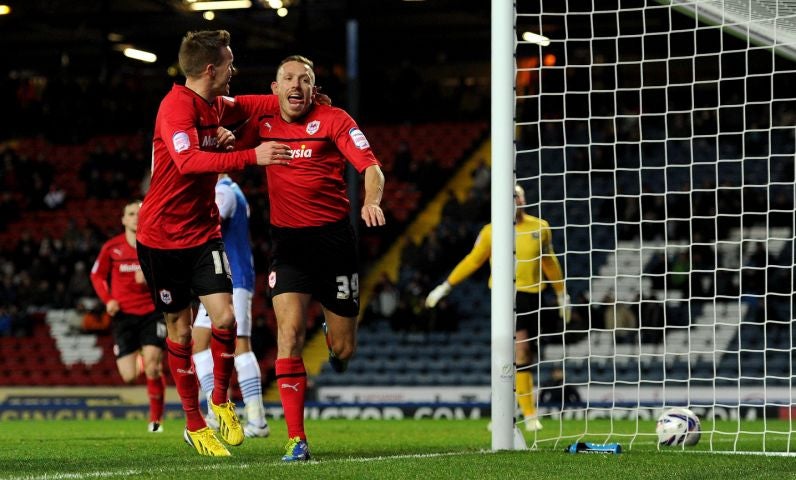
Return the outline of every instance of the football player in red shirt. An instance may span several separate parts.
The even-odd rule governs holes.
[[[191,361],[192,302],[197,296],[207,310],[212,323],[211,349],[214,362],[214,387],[211,406],[218,419],[220,436],[231,446],[243,443],[244,433],[227,393],[234,364],[236,325],[231,295],[233,286],[221,236],[219,213],[214,200],[215,185],[218,173],[243,169],[247,165],[286,165],[290,159],[290,147],[280,142],[265,142],[253,149],[232,152],[233,133],[220,127],[221,96],[228,94],[230,81],[235,71],[229,33],[223,30],[190,32],[182,40],[178,57],[180,67],[186,78],[185,85],[175,85],[162,101],[157,114],[153,136],[153,158],[150,188],[141,208],[137,238],[138,257],[157,310],[165,315],[168,334],[167,345],[169,366],[186,415],[186,428],[182,438],[202,455],[229,456],[229,452],[208,427],[199,409],[197,380]]]
[[[349,218],[350,207],[344,175],[346,163],[353,165],[364,177],[365,196],[360,216],[368,227],[385,225],[385,216],[380,206],[384,185],[384,176],[365,136],[354,121],[344,110],[312,101],[315,90],[313,63],[306,57],[295,55],[280,62],[272,89],[279,102],[279,109],[267,105],[269,97],[255,96],[237,96],[231,109],[245,110],[251,120],[239,136],[239,141],[245,143],[277,141],[288,145],[291,164],[270,166],[267,173],[273,247],[272,260],[268,280],[278,327],[278,348],[275,371],[288,432],[288,441],[283,459],[287,462],[310,460],[310,454],[304,429],[304,398],[306,386],[306,373],[302,358],[306,332],[306,321],[311,300],[316,298],[323,307],[330,363],[336,371],[343,372],[356,347],[356,331],[359,308],[359,287],[357,242]]]
[[[163,317],[155,308],[144,279],[136,252],[136,234],[140,201],[134,200],[124,206],[121,222],[124,227],[124,232],[109,239],[102,247],[91,271],[90,278],[98,297],[105,305],[107,314],[112,318],[112,327],[117,368],[123,380],[129,384],[136,382],[140,374],[139,361],[143,360],[143,368],[146,379],[150,408],[148,432],[163,433],[162,420],[165,398],[165,378],[162,374],[162,361],[165,344],[166,328]]]

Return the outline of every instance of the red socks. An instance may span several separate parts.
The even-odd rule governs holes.
[[[306,435],[304,431],[304,410],[305,392],[307,380],[306,373],[302,358],[298,357],[278,358],[275,363],[275,372],[289,438],[297,437],[306,440]]]
[[[237,328],[235,324],[230,330],[222,330],[211,327],[211,338],[210,347],[214,364],[213,372],[214,378],[214,386],[212,394],[212,400],[215,405],[219,405],[228,402],[228,396],[227,392],[234,367]]]
[[[161,375],[158,379],[153,379],[147,378],[147,390],[150,408],[150,422],[162,422],[162,418],[164,410],[165,390],[166,381],[165,380],[165,376]]]
[[[196,375],[191,361],[192,347],[192,342],[186,345],[182,345],[167,338],[166,342],[168,353],[168,364],[186,415],[186,425],[189,431],[195,431],[207,426],[199,409],[198,393],[199,391]]]

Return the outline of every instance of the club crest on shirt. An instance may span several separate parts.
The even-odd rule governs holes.
[[[319,120],[315,120],[307,124],[306,131],[309,135],[313,135],[318,132],[320,126],[320,122]]]
[[[358,149],[363,150],[370,147],[369,143],[367,139],[361,130],[357,128],[351,128],[348,132],[353,141],[355,145]]]
[[[159,295],[162,302],[167,305],[171,304],[173,300],[172,297],[171,292],[168,290],[163,289],[159,291]]]
[[[190,141],[189,137],[187,133],[183,131],[179,131],[174,133],[172,138],[173,146],[176,152],[180,153],[186,150],[190,147]]]
[[[541,238],[539,237],[541,236],[539,232],[532,232],[531,234],[532,238],[537,239]]]

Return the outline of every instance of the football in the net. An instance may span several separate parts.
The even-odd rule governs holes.
[[[691,410],[684,408],[671,408],[664,411],[657,420],[656,429],[659,446],[679,446],[681,445],[692,446],[697,444],[701,435],[701,428],[699,418]]]

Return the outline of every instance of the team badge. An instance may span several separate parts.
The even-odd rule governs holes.
[[[171,304],[173,300],[172,297],[170,290],[159,290],[159,295],[162,302],[167,305]]]
[[[276,273],[275,271],[271,271],[268,278],[268,283],[269,287],[273,289],[275,287],[276,281]]]
[[[531,234],[532,238],[537,239],[537,240],[541,237],[540,232],[532,232]]]
[[[316,120],[314,120],[308,124],[306,128],[306,132],[310,135],[313,135],[318,132],[320,125],[320,121]]]
[[[355,145],[358,149],[363,150],[370,147],[369,143],[362,131],[357,128],[351,128],[348,132],[353,141]]]
[[[174,134],[172,138],[173,146],[176,152],[180,153],[186,150],[190,147],[190,141],[189,137],[187,133],[183,131],[179,131]]]

